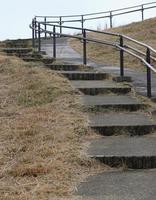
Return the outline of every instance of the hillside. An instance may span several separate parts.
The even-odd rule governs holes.
[[[45,68],[42,63],[27,63],[16,57],[10,57],[0,54],[0,81],[1,85],[0,96],[0,145],[1,149],[0,154],[0,200],[31,200],[58,199],[61,197],[69,199],[69,196],[75,188],[75,184],[84,178],[93,171],[99,170],[99,164],[90,160],[84,155],[83,150],[85,146],[82,142],[88,137],[90,133],[87,127],[87,117],[81,110],[76,95],[71,86],[69,81],[62,76],[60,76],[50,70]]]
[[[156,18],[152,18],[152,19],[145,20],[144,22],[138,22],[132,23],[128,25],[110,29],[106,30],[109,32],[121,33],[143,42],[151,46],[156,49]],[[111,65],[119,65],[119,52],[115,49],[111,47],[94,43],[88,42],[87,49],[87,57],[99,63]],[[128,67],[142,67],[142,66],[138,60],[126,54],[125,56],[126,60],[125,60],[127,68]],[[102,35],[104,34],[87,33],[87,36],[91,38],[96,38],[102,40],[114,41],[115,42],[117,41],[116,38],[110,36]],[[71,41],[70,39],[70,44],[76,51],[81,52],[82,52],[82,43],[80,43],[80,41],[76,39],[72,39]],[[145,52],[147,51],[143,48],[139,49]],[[129,42],[125,43],[128,44],[128,43]]]

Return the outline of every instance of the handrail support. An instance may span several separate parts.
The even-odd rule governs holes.
[[[151,70],[147,65],[147,97],[151,98],[152,97],[151,86]],[[150,56],[151,52],[150,54],[150,50],[151,49],[147,48],[146,56],[146,60],[150,65],[151,62],[151,58]]]
[[[33,26],[32,31],[32,47],[35,48],[35,22],[33,18],[32,23],[32,28]]]
[[[62,17],[60,15],[59,19],[60,31],[60,36],[61,38],[62,30]]]
[[[56,58],[56,26],[54,24],[53,29],[53,58]]]
[[[87,30],[83,29],[83,64],[86,65],[87,63],[87,44],[86,41],[87,43],[86,38],[86,31]]]
[[[40,53],[41,49],[41,34],[40,27],[41,29],[40,24],[40,23],[38,23],[38,50]]]
[[[144,5],[142,5],[141,8],[142,17],[142,21],[144,21]]]
[[[120,76],[123,77],[124,75],[124,50],[123,49],[120,49]],[[123,48],[124,44],[123,43],[123,36],[120,36],[120,47]]]
[[[44,26],[45,30],[45,39],[47,39],[47,33],[46,32],[47,28],[46,21],[47,23],[47,18],[45,16],[44,20],[45,24]]]
[[[113,28],[113,23],[112,19],[113,19],[112,11],[110,11],[110,28]]]
[[[81,15],[81,23],[82,33],[83,35],[84,23],[84,17],[85,16]]]

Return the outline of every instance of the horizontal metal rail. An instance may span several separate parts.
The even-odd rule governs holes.
[[[34,17],[39,18],[46,18],[44,17],[49,18],[60,18],[58,17],[69,18],[74,17],[89,16],[93,15],[106,14],[112,12],[116,12],[126,10],[140,7],[145,6],[152,5],[152,4],[156,4],[156,2],[155,0],[154,2],[146,3],[135,6],[127,7],[124,8],[111,10],[102,12],[89,13],[85,14],[77,15],[70,15],[54,16],[47,16],[41,15],[43,16],[37,15]],[[153,7],[152,8],[156,6],[156,5],[155,6],[150,6],[150,8]],[[147,8],[145,7],[144,9],[147,9],[148,7]]]
[[[130,49],[135,52],[143,56],[147,56],[146,55],[144,52],[134,48],[132,46],[124,45],[124,47]],[[156,62],[156,58],[152,56],[151,55],[151,59]]]
[[[123,34],[109,32],[107,31],[101,31],[90,29],[84,29],[89,32],[103,34],[111,36],[120,37],[122,36],[124,39],[128,39],[127,40],[132,42],[143,47],[148,48],[154,53],[156,53],[156,50],[150,46],[142,42],[136,40],[130,37]],[[61,26],[62,28],[78,30],[82,31],[82,28],[75,27],[69,26]],[[39,22],[40,24],[45,25],[51,26],[53,27],[54,25],[52,24],[41,22]],[[60,25],[55,25],[55,28],[56,27],[60,28]]]
[[[49,37],[53,39],[53,57],[56,58],[57,56],[56,52],[57,44],[57,38],[60,37],[66,37],[79,39],[82,42],[83,46],[83,64],[87,64],[87,43],[90,42],[96,43],[98,44],[110,46],[117,49],[120,53],[120,76],[124,78],[124,53],[128,54],[138,59],[146,66],[147,72],[147,96],[150,97],[152,96],[151,79],[151,72],[152,72],[156,73],[156,68],[151,64],[151,60],[153,60],[153,62],[156,62],[156,50],[150,46],[144,43],[122,34],[105,31],[101,31],[89,29],[70,26],[63,26],[62,23],[63,23],[62,19],[59,20],[62,20],[57,22],[55,21],[47,21],[46,19],[39,21],[35,19],[33,19],[31,24],[30,27],[32,30],[32,43],[35,48],[35,46],[36,40],[38,44],[38,51],[41,51],[41,42],[42,38],[48,39],[47,38]],[[107,40],[97,39],[96,36],[88,37],[88,33],[93,33],[105,35],[114,37],[115,41],[109,37],[109,40]],[[67,34],[62,32],[65,29],[72,30],[76,30],[80,31],[80,34],[74,35]],[[126,9],[117,9],[119,10],[114,10],[117,11],[121,11]],[[153,3],[148,3],[150,4],[144,4],[144,6],[146,5],[150,5]],[[137,6],[133,7],[129,7],[132,8],[137,8]],[[40,37],[42,36],[43,33],[45,37]],[[139,49],[135,47],[138,45]],[[57,30],[60,29],[60,31]]]
[[[135,6],[128,7],[124,8],[116,9],[108,11],[99,12],[83,14],[79,15],[71,15],[53,16],[38,16],[40,15],[35,16],[34,20],[38,21],[41,19],[48,22],[49,21],[56,23],[57,23],[60,25],[62,25],[64,23],[74,23],[79,22],[81,23],[81,27],[84,28],[84,22],[91,21],[91,20],[106,19],[108,18],[110,22],[110,26],[112,29],[113,25],[113,18],[117,16],[124,15],[137,12],[141,12],[141,20],[144,20],[144,12],[147,10],[156,8],[156,1],[148,3],[146,3]],[[60,29],[61,31],[61,28]]]
[[[104,34],[112,36],[116,36],[117,37],[121,36],[121,34],[109,32],[107,31],[101,31],[90,29],[85,28],[86,31],[95,33]],[[82,28],[70,26],[65,26],[55,25],[56,26],[54,27],[60,28],[61,27],[67,29],[78,30],[82,32]],[[37,22],[41,24],[41,25],[45,25],[53,27],[54,25],[53,24],[47,23],[41,21]],[[125,37],[126,39],[126,36]]]

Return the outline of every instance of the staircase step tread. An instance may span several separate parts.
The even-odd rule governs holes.
[[[63,74],[104,74],[104,75],[109,73],[104,72],[94,71],[56,71]]]
[[[79,67],[84,66],[80,64],[55,64],[51,63],[53,64],[48,64],[45,66],[61,66],[61,67],[65,66],[66,68],[66,66]]]
[[[17,47],[13,48],[15,47],[11,48],[4,48],[1,50],[32,50],[32,48],[26,48],[22,47],[16,48]]]
[[[147,116],[145,114],[139,113],[141,114],[123,113],[111,113],[109,114],[90,114],[89,117],[89,125],[92,127],[107,127],[122,126],[126,127],[127,126],[155,126],[156,124],[156,123]]]
[[[83,95],[85,96],[81,96],[81,100],[82,104],[86,106],[103,105],[142,105],[142,103],[138,102],[139,101],[135,98],[130,96],[118,95],[101,96],[97,96]]]
[[[131,170],[123,172],[124,171],[118,171],[104,172],[97,175],[94,175],[87,178],[85,182],[81,183],[79,187],[78,186],[78,191],[76,195],[80,195],[86,198],[91,199],[89,198],[96,200],[130,200],[140,200],[138,199],[150,200],[148,199],[154,200],[156,195],[155,184],[156,186],[156,170],[154,169],[152,170]]]
[[[112,81],[100,81],[96,80],[92,81],[85,80],[87,81],[83,80],[85,81],[71,81],[73,86],[76,88],[130,88],[130,86],[127,86],[111,82]]]
[[[92,157],[133,157],[152,156],[156,156],[156,147],[155,149],[156,143],[156,137],[124,137],[114,136],[112,137],[105,137],[91,141],[90,147],[88,150],[88,154]]]

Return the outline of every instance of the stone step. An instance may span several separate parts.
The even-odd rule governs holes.
[[[52,63],[53,62],[53,58],[43,58],[42,56],[40,57],[29,56],[21,58],[26,62],[35,62],[39,61],[45,63],[43,64]]]
[[[90,114],[89,119],[89,126],[94,129],[98,131],[101,134],[106,136],[117,135],[122,135],[120,134],[127,135],[132,135],[130,136],[137,135],[142,135],[147,134],[153,131],[156,127],[156,123],[147,116],[146,115],[141,113],[139,114],[129,113],[131,114],[123,113],[111,113],[109,114]]]
[[[56,64],[47,64],[49,65],[45,65],[52,70],[68,71],[73,71],[81,69],[80,68],[80,66],[78,65],[70,65]]]
[[[14,54],[19,53],[17,54],[22,53],[20,54],[26,53],[24,54],[32,52],[32,48],[3,48],[2,51],[8,54]]]
[[[113,137],[105,137],[95,140],[92,141],[88,150],[89,157],[97,159],[109,166],[114,167],[119,167],[123,166],[128,168],[137,169],[145,169],[156,168],[156,137],[123,137],[115,136]]]
[[[138,101],[136,98],[129,96],[117,95],[99,96],[95,96],[85,95],[80,97],[81,102],[84,107],[87,108],[92,111],[101,111],[103,107],[105,109],[111,109],[109,108],[120,110],[124,109],[125,110],[135,111],[141,108],[145,107],[145,105],[139,102]]]
[[[79,196],[83,199],[102,200],[155,200],[156,195],[156,191],[155,187],[156,183],[156,170],[154,169],[152,170],[140,170],[118,171],[108,171],[95,175],[89,177],[82,183],[78,186],[78,190],[75,195]]]
[[[26,62],[34,62],[41,61],[41,59],[32,57],[23,57],[25,58],[21,58]]]
[[[41,56],[43,55],[39,54],[34,53],[36,54],[28,53],[16,53],[15,55],[23,59],[31,58],[40,59],[43,57]]]
[[[95,72],[83,71],[57,71],[66,77],[70,80],[103,80],[109,78],[109,74],[102,72],[103,73],[99,72]]]
[[[94,95],[110,93],[110,92],[118,94],[125,94],[131,92],[131,88],[130,86],[126,86],[116,83],[110,82],[112,81],[72,81],[72,86],[73,84],[74,88],[78,89],[82,92],[87,95]]]
[[[74,71],[83,69],[83,68],[87,70],[88,69],[90,68],[88,67],[84,67],[83,65],[69,64],[47,64],[46,66],[52,70],[65,71]]]

